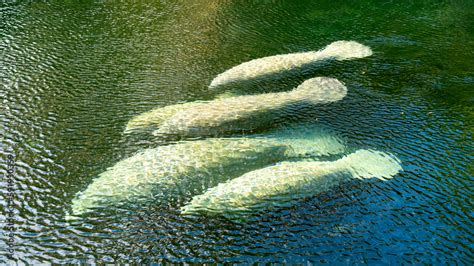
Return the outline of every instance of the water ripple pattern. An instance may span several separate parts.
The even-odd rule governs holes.
[[[1,1],[0,7],[1,130],[0,179],[0,264],[178,262],[188,263],[225,262],[231,263],[274,262],[327,264],[455,264],[472,265],[474,261],[473,141],[474,115],[474,5],[468,1],[441,1],[385,2],[370,0],[353,3],[345,1],[176,1]],[[403,171],[387,182],[344,182],[331,189],[279,209],[257,212],[242,223],[217,216],[182,216],[179,210],[185,203],[159,205],[152,201],[134,208],[110,207],[78,220],[65,221],[75,194],[86,189],[100,173],[140,151],[174,143],[150,135],[126,135],[122,132],[131,118],[155,108],[196,101],[208,101],[230,92],[222,88],[209,89],[208,85],[219,73],[250,60],[274,55],[313,51],[337,40],[354,40],[372,48],[373,56],[352,61],[336,61],[278,81],[253,84],[239,89],[239,93],[256,94],[290,91],[307,79],[320,76],[339,79],[348,88],[347,96],[337,103],[317,106],[275,122],[275,127],[303,123],[330,128],[347,145],[347,152],[321,158],[331,162],[359,149],[374,149],[392,154],[401,160]]]

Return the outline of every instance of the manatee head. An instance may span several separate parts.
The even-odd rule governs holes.
[[[331,56],[337,60],[344,60],[356,58],[362,58],[370,56],[373,53],[370,47],[364,45],[354,41],[337,41],[330,44],[319,52],[327,56]]]
[[[317,78],[312,78],[305,81],[294,90],[292,94],[299,99],[305,100],[316,103],[333,102],[338,101],[345,97],[347,93],[347,89],[343,83],[338,80],[334,78],[324,77],[315,77]]]

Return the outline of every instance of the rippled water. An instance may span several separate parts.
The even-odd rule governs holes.
[[[162,261],[185,262],[298,262],[363,264],[370,263],[449,263],[472,264],[474,260],[473,178],[474,64],[474,5],[468,1],[416,1],[412,3],[381,3],[377,1],[349,4],[344,1],[264,1],[243,4],[236,1],[160,1],[156,3],[112,1],[91,2],[33,1],[2,1],[1,6],[1,57],[2,95],[1,184],[2,231],[0,247],[0,262],[143,262]],[[76,193],[85,189],[99,173],[141,149],[167,144],[151,137],[122,135],[129,118],[155,107],[190,101],[211,99],[225,91],[206,89],[216,75],[241,62],[268,55],[315,50],[340,39],[355,40],[372,47],[375,55],[360,60],[336,62],[278,83],[256,88],[247,93],[289,90],[308,77],[327,76],[338,78],[348,86],[348,96],[341,102],[295,116],[293,120],[325,125],[339,134],[350,147],[379,149],[397,155],[403,163],[404,172],[388,182],[350,182],[289,207],[256,215],[246,222],[237,222],[217,217],[182,217],[177,205],[159,206],[149,204],[138,209],[113,209],[68,223],[64,218]],[[12,218],[13,226],[7,226],[6,218]],[[7,170],[14,171],[8,181]]]

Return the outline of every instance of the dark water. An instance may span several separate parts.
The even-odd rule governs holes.
[[[3,1],[1,5],[1,61],[2,91],[1,186],[2,232],[0,246],[0,262],[159,262],[296,262],[364,264],[382,263],[474,264],[474,260],[473,123],[474,117],[474,6],[471,1],[418,1],[398,3],[394,1],[366,1],[351,5],[344,1],[216,1],[130,1]],[[167,208],[150,205],[138,210],[115,210],[70,223],[63,219],[75,194],[86,188],[97,174],[140,149],[157,145],[151,138],[127,138],[121,133],[131,117],[154,107],[200,99],[211,99],[223,91],[208,91],[207,86],[218,73],[247,60],[275,54],[316,50],[335,40],[357,40],[373,48],[375,55],[361,60],[338,62],[316,70],[311,75],[336,77],[347,84],[350,93],[343,101],[328,108],[321,108],[317,119],[310,115],[299,118],[330,126],[353,147],[378,149],[396,154],[403,163],[404,172],[388,182],[349,183],[286,208],[257,215],[245,223],[234,223],[223,218],[181,217],[176,206]],[[301,82],[301,76],[279,84],[288,89]],[[7,178],[7,169],[14,169],[11,180]],[[14,225],[7,226],[7,217]]]

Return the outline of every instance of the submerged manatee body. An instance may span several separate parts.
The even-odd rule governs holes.
[[[282,206],[290,204],[294,200],[300,199],[318,194],[331,188],[346,180],[353,178],[359,179],[376,178],[384,180],[392,177],[402,170],[398,159],[385,153],[369,150],[361,150],[333,162],[286,162],[249,172],[239,177],[211,188],[206,193],[194,197],[190,203],[182,208],[182,214],[201,212],[226,214],[231,215],[246,213],[251,213],[270,206]]]
[[[333,135],[327,129],[315,129],[294,135],[289,132],[277,133],[268,137],[213,139],[193,141],[183,141],[173,145],[163,146],[152,149],[148,149],[121,161],[101,174],[89,185],[85,191],[78,193],[72,203],[72,215],[78,215],[88,212],[92,209],[120,205],[126,203],[135,203],[148,200],[165,201],[184,195],[190,195],[202,192],[207,188],[245,173],[289,158],[308,154],[323,155],[342,152],[344,148],[341,140]]]
[[[168,106],[157,108],[147,112],[145,112],[134,117],[127,123],[124,133],[130,133],[134,132],[143,131],[154,130],[166,120],[173,116],[173,115],[179,111],[188,109],[206,102],[204,101],[195,101],[197,102],[192,102],[176,104]],[[238,96],[234,93],[230,92],[226,92],[216,96],[216,99],[223,99]]]
[[[296,88],[289,92],[269,93],[257,95],[248,95],[222,98],[206,102],[194,102],[174,105],[156,109],[140,115],[134,118],[128,123],[126,133],[140,128],[154,126],[160,128],[153,133],[159,136],[179,136],[184,137],[219,136],[231,133],[238,133],[270,126],[277,120],[295,113],[303,108],[319,104],[337,101],[343,98],[347,92],[346,87],[336,79],[324,77],[308,79]]]
[[[184,103],[172,105],[154,109],[150,111],[140,114],[132,118],[127,124],[124,133],[130,133],[136,131],[142,131],[151,129],[155,129],[165,121],[171,117],[176,113],[181,110],[185,110],[192,107],[200,104],[200,102],[192,102],[188,103]]]
[[[330,44],[324,48],[318,51],[304,52],[270,56],[249,61],[236,66],[220,74],[213,80],[209,86],[211,88],[244,81],[257,79],[274,74],[282,74],[296,70],[302,70],[305,66],[313,64],[316,62],[331,60],[346,60],[366,57],[373,54],[370,48],[354,41],[337,41]],[[273,81],[276,78],[272,77]]]
[[[156,135],[175,135],[188,137],[207,136],[217,136],[229,133],[234,133],[254,130],[274,124],[276,120],[295,113],[298,109],[320,103],[326,103],[340,100],[346,95],[347,91],[346,87],[335,78],[319,77],[307,80],[293,90],[288,92],[271,93],[256,95],[249,95],[219,99],[208,102],[193,105],[179,111],[162,123],[158,130],[153,133]]]

